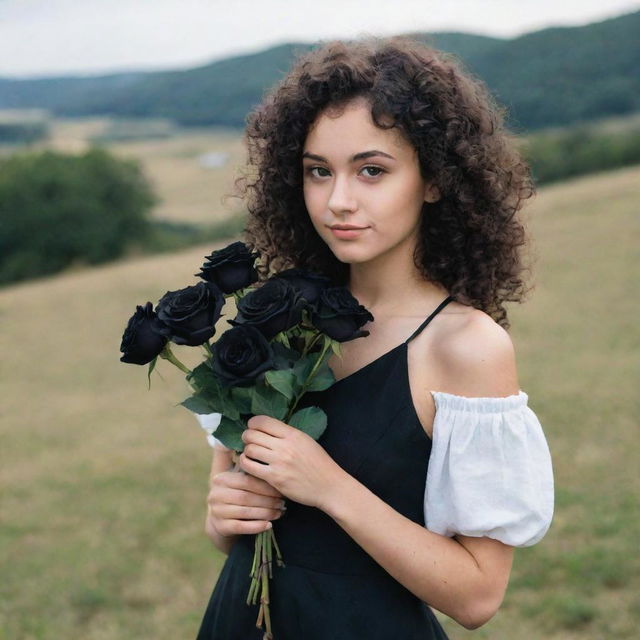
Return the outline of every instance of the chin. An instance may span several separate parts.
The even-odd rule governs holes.
[[[347,264],[355,264],[364,263],[369,261],[376,256],[366,254],[366,253],[360,251],[338,250],[337,251],[332,249],[334,256],[341,262]]]

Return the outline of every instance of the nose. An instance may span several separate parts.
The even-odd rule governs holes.
[[[337,176],[334,183],[328,203],[328,208],[336,215],[340,215],[344,213],[349,213],[357,209],[357,204],[349,183],[349,177],[345,176],[341,177]]]

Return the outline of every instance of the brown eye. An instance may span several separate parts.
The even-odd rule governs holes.
[[[383,173],[385,173],[385,170],[379,167],[373,166],[367,166],[362,168],[363,172],[365,170],[369,171],[372,170],[375,172],[379,172],[372,175],[370,173],[368,177],[373,177],[371,178],[377,177]]]
[[[313,172],[317,170],[320,171],[329,171],[323,167],[319,167],[315,166],[317,167],[307,167],[306,172],[308,174],[314,177],[326,177],[322,175],[317,175],[313,173]]]

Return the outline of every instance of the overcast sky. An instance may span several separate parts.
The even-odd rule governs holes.
[[[252,52],[283,42],[312,42],[322,39],[373,34],[386,35],[411,31],[458,31],[509,37],[555,25],[582,25],[640,9],[640,3],[626,0],[429,0],[212,0],[0,0],[0,77],[29,77],[75,73],[80,74],[116,71],[190,67],[233,55]]]

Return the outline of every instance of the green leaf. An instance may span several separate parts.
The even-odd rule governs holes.
[[[284,370],[270,370],[266,372],[265,379],[269,386],[277,390],[289,400],[292,400],[296,393],[296,376],[293,369],[286,369]]]
[[[342,356],[340,342],[339,342],[335,340],[331,340],[331,349],[337,356],[341,358]]]
[[[231,449],[238,451],[244,451],[244,443],[241,438],[242,433],[246,427],[242,422],[228,418],[227,416],[223,415],[219,425],[215,430],[213,434],[222,444]]]
[[[149,362],[148,371],[148,388],[150,391],[151,385],[151,374],[153,371],[156,365],[157,359],[157,355],[154,359]]]
[[[212,405],[200,395],[194,395],[184,400],[180,404],[192,412],[198,414],[221,413],[220,406],[214,406]]]
[[[214,393],[214,390],[222,389],[222,386],[212,370],[206,363],[202,363],[192,370],[191,374],[187,375],[187,380],[192,387],[197,390],[205,389],[210,393]]]
[[[232,388],[226,388],[216,397],[216,401],[220,400],[220,408],[219,412],[227,416],[231,419],[237,420],[240,416],[239,406],[232,395]],[[204,396],[207,400],[210,397],[205,392]]]
[[[299,359],[300,355],[298,352],[293,349],[285,347],[285,346],[278,342],[272,342],[271,344],[274,354],[275,369],[288,369],[292,367],[295,362]]]
[[[231,389],[231,397],[240,414],[247,414],[251,413],[251,387],[246,387],[238,386]]]
[[[317,441],[325,430],[327,425],[327,417],[324,411],[318,407],[312,406],[300,410],[293,414],[288,424],[299,429],[310,436]]]
[[[252,397],[251,412],[255,415],[266,415],[281,420],[286,416],[288,409],[288,401],[281,393],[263,386],[256,386],[253,390]]]
[[[195,391],[194,396],[200,397],[212,407],[212,411],[220,412],[232,419],[238,419],[240,414],[236,403],[231,396],[231,388],[223,386],[219,381],[215,374],[205,362],[194,369],[187,379]]]
[[[333,372],[326,363],[321,365],[311,380],[307,388],[307,391],[323,391],[333,385],[336,380]]]
[[[317,356],[311,354],[299,359],[295,364],[293,368],[297,382],[300,386],[304,385],[314,366]]]

